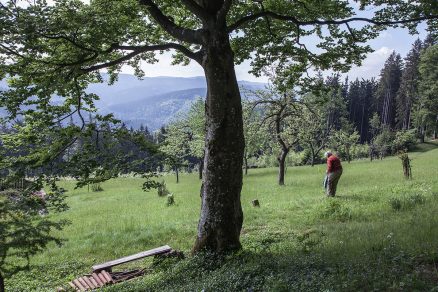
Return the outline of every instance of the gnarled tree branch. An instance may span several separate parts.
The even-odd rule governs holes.
[[[193,44],[201,44],[202,39],[200,30],[194,30],[186,28],[181,27],[174,23],[170,18],[163,14],[159,7],[151,0],[139,0],[141,5],[145,5],[150,14],[159,25],[168,33],[172,36],[181,41]]]
[[[279,20],[291,22],[299,26],[320,25],[334,25],[347,24],[351,22],[357,22],[357,21],[370,23],[378,26],[387,25],[403,24],[428,20],[438,19],[438,15],[433,15],[407,19],[397,20],[379,21],[369,18],[355,17],[346,19],[338,20],[321,20],[317,19],[309,21],[299,21],[296,17],[287,15],[283,15],[270,11],[264,11],[257,13],[253,14],[243,17],[228,27],[228,32],[230,33],[237,29],[254,20],[264,17],[268,17]]]
[[[205,20],[209,18],[210,16],[201,6],[194,1],[192,0],[180,0],[188,10],[194,14],[202,20]]]
[[[116,65],[129,60],[135,56],[145,52],[173,49],[177,50],[181,52],[188,57],[200,63],[201,61],[199,54],[191,51],[187,48],[182,45],[175,43],[169,43],[167,44],[158,45],[142,46],[127,46],[119,45],[115,46],[116,49],[125,50],[132,50],[132,52],[125,55],[117,59],[104,63],[81,69],[81,73],[87,73],[101,69],[102,69]]]

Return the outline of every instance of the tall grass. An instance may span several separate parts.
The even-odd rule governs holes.
[[[107,289],[111,291],[179,290],[184,291],[227,291],[240,290],[269,291],[309,291],[394,290],[431,289],[437,285],[438,239],[438,149],[435,145],[424,145],[411,154],[413,181],[404,180],[402,166],[397,156],[371,162],[366,160],[343,164],[344,168],[336,198],[325,198],[321,183],[325,169],[324,165],[288,168],[284,187],[276,186],[277,169],[253,169],[244,179],[241,201],[245,218],[241,237],[244,250],[233,256],[220,259],[202,255],[168,263],[151,269],[148,275],[137,280]],[[167,206],[167,197],[160,197],[154,192],[146,193],[141,190],[142,180],[134,178],[117,179],[102,184],[103,192],[89,192],[85,189],[73,190],[74,182],[66,181],[64,186],[70,190],[68,201],[71,209],[60,216],[72,223],[58,235],[67,240],[62,248],[50,247],[45,253],[33,258],[30,270],[22,272],[6,282],[12,291],[50,290],[84,273],[94,264],[167,244],[188,254],[195,239],[200,207],[200,182],[195,174],[182,174],[178,185],[170,174],[164,177],[168,189],[174,195],[175,205]],[[255,199],[260,200],[260,208],[254,208],[250,202]],[[135,265],[150,265],[150,259]],[[397,209],[396,199],[404,206]]]

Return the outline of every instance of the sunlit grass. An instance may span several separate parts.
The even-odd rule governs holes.
[[[243,267],[234,260],[226,263],[231,270],[250,279],[237,279],[243,286],[216,286],[215,281],[230,272],[220,268],[202,276],[191,276],[186,280],[184,274],[197,259],[189,259],[170,267],[168,271],[155,271],[150,275],[123,287],[127,291],[155,290],[157,286],[165,290],[198,290],[214,291],[216,287],[223,287],[224,291],[251,284],[255,290],[289,290],[325,287],[336,290],[353,290],[363,286],[365,290],[378,288],[395,289],[430,287],[435,279],[433,275],[423,277],[416,267],[424,264],[429,273],[428,264],[438,258],[438,149],[434,144],[421,145],[410,155],[414,180],[408,181],[403,178],[401,162],[396,156],[370,162],[366,160],[343,163],[344,171],[339,184],[337,198],[325,198],[322,187],[325,165],[297,167],[287,169],[285,185],[281,187],[276,184],[277,169],[251,169],[244,180],[241,200],[245,218],[241,237],[244,250],[244,259],[249,263]],[[34,290],[38,287],[53,288],[89,271],[92,265],[166,244],[188,254],[195,239],[200,208],[199,181],[196,174],[183,174],[178,185],[172,175],[164,176],[168,188],[175,196],[176,206],[166,206],[166,198],[158,197],[155,191],[146,193],[141,190],[142,180],[137,178],[122,178],[103,183],[103,192],[88,192],[86,188],[74,190],[74,181],[63,182],[69,192],[68,202],[71,210],[57,216],[70,220],[71,224],[57,235],[67,240],[62,248],[52,246],[44,253],[32,259],[31,271],[21,273],[8,283],[13,291]],[[424,202],[396,211],[389,201],[393,198],[409,198],[419,193]],[[370,265],[370,275],[358,273],[360,264]],[[306,281],[304,273],[296,270],[293,266],[302,268],[311,274]],[[396,277],[405,277],[401,284],[388,276],[391,272]],[[259,199],[261,208],[254,208],[251,204],[252,199]],[[41,274],[49,275],[50,282],[34,277]],[[392,261],[398,261],[399,270],[393,271]],[[266,275],[264,265],[273,271],[274,275]],[[168,272],[174,277],[170,284]]]

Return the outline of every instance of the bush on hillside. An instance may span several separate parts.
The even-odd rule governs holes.
[[[384,128],[380,134],[376,136],[373,142],[374,146],[374,148],[378,154],[380,158],[382,158],[388,155],[392,154],[393,148],[393,142],[395,138],[395,134],[387,128]]]
[[[157,191],[158,196],[162,197],[166,196],[170,194],[169,190],[167,189],[165,181],[163,180],[162,182],[158,184]]]
[[[317,217],[321,219],[330,219],[342,222],[344,222],[348,221],[352,219],[352,212],[350,208],[335,198],[328,198],[317,210]]]
[[[169,206],[171,206],[175,204],[175,202],[174,195],[170,193],[170,194],[167,195],[167,201],[166,205]]]
[[[103,191],[103,189],[100,184],[101,183],[93,183],[92,182],[91,187],[92,192],[98,192]]]
[[[356,144],[352,146],[350,151],[350,155],[352,159],[364,159],[369,157],[370,147],[368,144]]]
[[[388,202],[393,210],[397,211],[404,210],[408,210],[412,209],[418,205],[426,204],[426,198],[432,196],[431,188],[429,185],[420,183],[413,183],[413,184],[401,186],[397,186],[392,189],[393,196],[389,200]]]
[[[421,205],[425,203],[426,199],[423,194],[417,193],[416,194],[406,195],[405,195],[398,197],[393,197],[389,199],[389,203],[392,209],[396,211],[407,210],[409,210],[413,208],[418,205]]]
[[[416,144],[417,140],[415,132],[415,130],[407,130],[405,131],[399,131],[395,133],[395,138],[393,142],[393,152],[401,151],[405,151],[409,149]]]

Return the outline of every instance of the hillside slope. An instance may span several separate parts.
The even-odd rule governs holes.
[[[344,163],[344,173],[340,181],[337,198],[325,198],[321,185],[325,165],[294,167],[288,169],[284,187],[276,186],[276,169],[253,169],[244,179],[242,194],[242,205],[245,217],[241,238],[244,250],[230,257],[220,258],[203,255],[179,261],[173,259],[152,267],[150,260],[134,263],[135,267],[151,267],[145,277],[108,288],[104,291],[359,291],[428,291],[437,286],[438,239],[438,148],[436,144],[424,144],[411,154],[414,180],[406,181],[403,177],[401,163],[397,156],[371,162],[367,160]],[[7,282],[11,291],[50,291],[77,276],[88,273],[91,265],[167,244],[188,254],[195,238],[200,206],[199,190],[200,182],[195,174],[181,175],[179,184],[175,183],[174,175],[164,175],[169,190],[174,194],[176,205],[167,208],[165,198],[158,197],[155,192],[145,193],[141,190],[142,179],[125,178],[102,183],[103,192],[89,194],[86,189],[73,190],[73,181],[66,181],[65,185],[70,191],[68,200],[71,209],[60,216],[73,222],[60,235],[67,240],[62,248],[53,246],[43,254],[32,259],[30,270],[22,272]],[[252,199],[259,199],[261,208],[254,208],[251,204]]]

